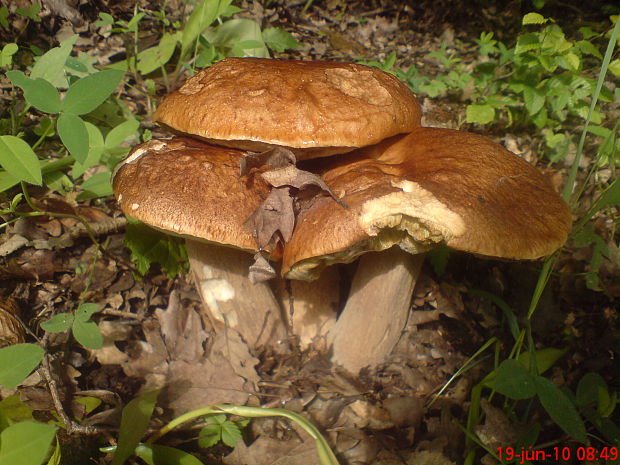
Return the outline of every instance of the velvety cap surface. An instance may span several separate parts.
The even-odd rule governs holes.
[[[367,251],[384,249],[396,244],[412,253],[423,252],[441,241],[453,248],[478,254],[513,259],[533,259],[550,254],[564,243],[570,228],[571,217],[568,208],[541,173],[523,160],[492,141],[476,134],[446,129],[420,128],[405,136],[398,136],[382,143],[332,160],[324,175],[324,180],[336,195],[340,196],[351,207],[347,210],[328,197],[320,198],[309,208],[300,213],[296,229],[284,252],[283,273],[289,277],[304,279],[315,277],[323,266],[336,262],[346,262]]]
[[[134,148],[123,162],[118,165],[113,176],[113,185],[115,197],[121,208],[126,214],[156,228],[178,235],[195,238],[248,250],[256,250],[254,239],[243,226],[246,219],[260,204],[269,191],[267,184],[259,176],[239,177],[239,161],[244,153],[237,150],[213,146],[188,138],[179,138],[165,140],[152,140]]]
[[[228,58],[194,75],[178,90],[167,96],[161,103],[155,115],[155,119],[176,131],[200,137],[216,143],[248,150],[262,151],[276,145],[306,150],[296,152],[301,159],[346,152],[354,148],[374,144],[385,138],[410,131],[420,126],[421,114],[416,98],[406,86],[393,76],[375,68],[349,63],[248,58]]]

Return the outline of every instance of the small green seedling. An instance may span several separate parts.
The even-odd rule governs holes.
[[[78,342],[85,347],[93,350],[100,349],[103,344],[103,338],[96,323],[89,318],[99,309],[100,305],[92,303],[81,303],[75,312],[71,313],[65,312],[57,314],[45,322],[41,324],[42,329],[51,333],[57,333],[66,331],[71,329],[73,335]]]

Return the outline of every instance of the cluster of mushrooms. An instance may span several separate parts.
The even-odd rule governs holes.
[[[154,119],[178,136],[167,139],[151,140],[134,148],[113,175],[114,194],[124,213],[155,228],[186,238],[191,268],[213,327],[236,330],[254,351],[266,346],[283,350],[293,334],[305,345],[321,339],[333,362],[352,373],[380,364],[394,347],[406,324],[413,289],[425,252],[439,244],[480,255],[513,259],[534,259],[550,254],[565,242],[570,226],[569,209],[541,174],[522,159],[481,135],[455,130],[421,127],[420,107],[411,91],[393,76],[377,69],[351,63],[228,58],[195,75],[161,102]],[[344,300],[332,265],[352,262],[362,255]],[[270,262],[275,264],[281,277],[273,278]]]

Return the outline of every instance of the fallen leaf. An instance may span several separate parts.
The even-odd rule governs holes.
[[[274,236],[278,231],[285,243],[290,239],[295,225],[294,198],[289,187],[283,187],[271,190],[264,202],[250,215],[244,224],[245,227],[251,231],[254,236],[259,249],[264,249],[274,240]]]
[[[254,256],[254,263],[250,266],[249,271],[248,277],[253,284],[266,281],[275,277],[276,273],[274,269],[268,261],[262,254],[261,252],[257,252]]]
[[[248,152],[240,161],[240,172],[241,176],[248,174],[252,168],[257,168],[266,165],[275,168],[279,168],[296,164],[296,158],[292,151],[281,147],[276,147],[272,149],[261,153]]]
[[[0,244],[0,257],[6,256],[12,253],[26,245],[29,241],[28,239],[18,234],[14,234],[7,240],[2,244]]]
[[[334,194],[321,177],[308,171],[301,170],[292,165],[272,170],[261,173],[261,176],[266,182],[275,187],[289,186],[301,190],[310,186],[316,186],[327,193],[343,207],[348,208],[347,204]]]
[[[115,364],[122,365],[128,361],[128,355],[117,347],[115,343],[118,342],[126,341],[130,338],[132,331],[132,327],[124,321],[110,321],[102,320],[98,325],[100,331],[103,337],[103,344],[101,348],[92,351],[99,363],[103,365],[113,365]]]
[[[236,332],[231,330],[219,334],[213,337],[203,329],[201,317],[193,308],[181,305],[178,292],[174,291],[170,295],[168,308],[155,310],[155,318],[145,319],[142,323],[145,341],[132,341],[127,351],[129,358],[122,366],[128,376],[143,377],[146,382],[143,389],[165,388],[159,398],[159,406],[171,410],[174,417],[197,407],[220,403],[245,404],[254,390],[254,385],[259,379],[254,367],[259,361],[252,357],[247,346]]]

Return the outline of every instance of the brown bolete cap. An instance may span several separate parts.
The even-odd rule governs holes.
[[[126,214],[156,228],[173,234],[252,251],[257,249],[252,235],[242,226],[246,219],[261,203],[269,191],[269,187],[259,176],[239,177],[239,161],[244,152],[232,149],[214,146],[189,138],[178,137],[166,140],[152,140],[136,146],[116,168],[112,180],[115,197],[121,208]]]
[[[299,160],[347,152],[356,148],[374,144],[388,137],[408,132],[420,126],[421,116],[419,104],[409,89],[394,76],[375,68],[349,63],[249,58],[227,58],[189,78],[181,88],[167,96],[160,104],[155,114],[157,121],[177,132],[199,137],[213,143],[259,152],[278,146],[293,148]]]
[[[533,259],[550,254],[564,243],[570,228],[570,214],[566,205],[542,174],[526,162],[494,142],[476,134],[446,129],[420,128],[405,136],[397,136],[374,146],[331,160],[322,177],[328,186],[349,205],[349,209],[343,208],[330,197],[319,197],[311,206],[300,213],[295,231],[284,252],[282,274],[293,279],[314,279],[323,267],[333,263],[349,262],[364,252],[387,249],[395,244],[412,253],[423,252],[442,242],[453,248],[482,255],[512,259]]]

